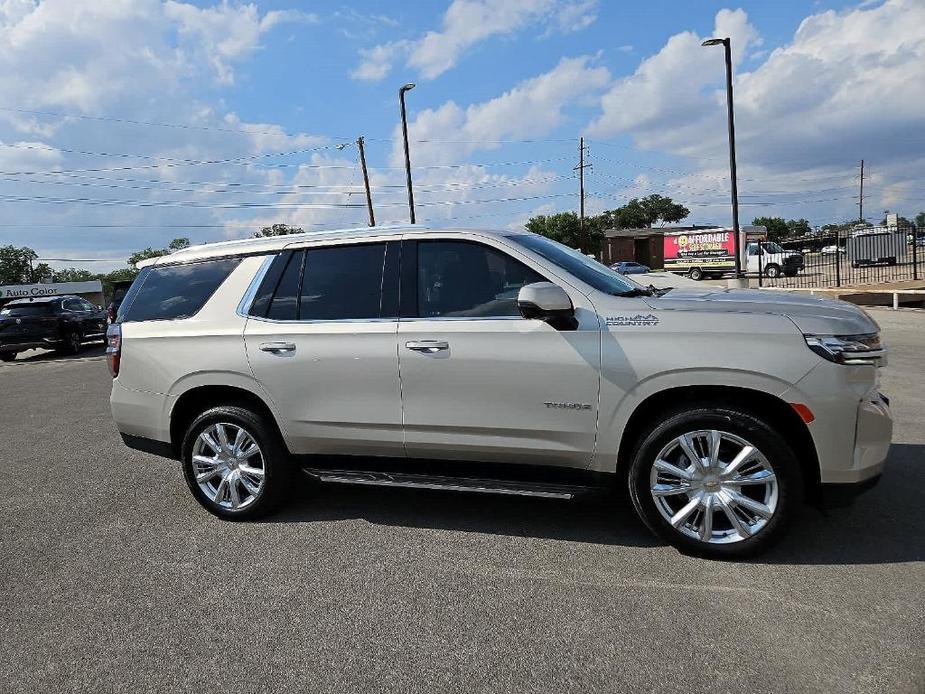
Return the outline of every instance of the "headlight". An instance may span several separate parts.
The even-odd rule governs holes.
[[[885,355],[885,350],[882,346],[879,333],[860,335],[804,335],[807,346],[816,353],[829,361],[849,365],[878,365]]]

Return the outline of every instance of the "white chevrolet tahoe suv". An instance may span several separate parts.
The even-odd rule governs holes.
[[[386,485],[566,498],[607,487],[624,488],[647,527],[683,551],[722,558],[754,554],[779,538],[801,501],[864,488],[877,481],[887,456],[893,426],[887,398],[877,388],[885,354],[876,323],[853,304],[752,290],[647,288],[556,242],[530,233],[433,229],[414,226],[315,233],[210,244],[147,262],[126,296],[108,336],[112,414],[127,446],[180,459],[189,488],[204,508],[225,519],[249,519],[270,511],[288,493],[297,470],[322,483]]]

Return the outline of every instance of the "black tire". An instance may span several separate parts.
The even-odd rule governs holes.
[[[781,269],[778,265],[774,264],[770,264],[765,267],[765,275],[770,278],[778,278],[781,274]]]
[[[188,427],[181,448],[181,460],[187,485],[195,498],[209,512],[225,520],[243,521],[256,519],[274,511],[287,497],[292,485],[294,466],[275,426],[263,415],[237,405],[224,405],[211,408],[198,416]],[[195,442],[201,433],[216,424],[230,424],[245,430],[259,446],[259,456],[265,476],[262,489],[247,505],[233,510],[216,502],[207,495],[197,481],[192,457]]]
[[[759,554],[780,540],[803,497],[803,483],[798,461],[789,445],[775,430],[759,417],[743,407],[703,403],[684,410],[674,411],[641,435],[639,443],[635,450],[628,475],[629,492],[634,506],[641,519],[658,536],[684,553],[715,559],[741,559]],[[777,482],[776,507],[764,526],[748,538],[724,544],[718,544],[693,538],[672,526],[659,510],[652,495],[650,475],[657,457],[667,445],[682,434],[702,430],[717,430],[743,439],[759,450],[772,470]],[[724,515],[720,520],[732,530],[732,525]],[[679,502],[688,501],[683,496]]]
[[[17,352],[0,352],[0,361],[6,362],[10,362],[16,359]]]
[[[82,338],[79,331],[76,328],[65,333],[63,344],[59,349],[60,352],[70,355],[76,355],[80,353],[82,348]]]
[[[693,280],[698,281],[702,280],[704,275],[703,271],[698,267],[689,269],[688,274],[689,278]]]

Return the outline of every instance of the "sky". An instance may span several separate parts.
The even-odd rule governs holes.
[[[708,36],[732,38],[741,219],[767,215],[808,219],[814,226],[858,217],[859,160],[865,159],[865,217],[876,222],[886,209],[911,217],[925,208],[925,4],[922,0],[727,2],[675,0],[481,0],[361,2],[115,0],[0,0],[0,244],[28,245],[54,265],[105,271],[123,266],[129,252],[184,236],[196,243],[245,237],[276,221],[312,230],[366,225],[366,208],[355,140],[364,136],[377,223],[408,222],[397,89],[408,81],[417,85],[406,95],[418,221],[441,226],[520,228],[532,215],[577,210],[579,137],[586,138],[586,213],[616,208],[632,198],[658,192],[690,207],[689,223],[731,223],[723,51],[699,45]]]

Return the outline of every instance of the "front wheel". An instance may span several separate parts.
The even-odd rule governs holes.
[[[703,272],[700,268],[696,267],[690,269],[688,273],[689,278],[696,281],[700,281],[704,276]]]
[[[15,360],[17,352],[0,352],[0,361],[9,362]]]
[[[770,278],[775,278],[779,277],[781,273],[781,268],[777,265],[771,264],[766,267],[765,272],[766,276]]]
[[[795,455],[784,439],[759,417],[738,407],[704,407],[676,412],[645,434],[633,458],[629,473],[629,489],[635,508],[648,527],[667,542],[685,552],[711,558],[737,559],[758,554],[781,539],[802,492],[802,480]]]
[[[183,441],[181,455],[185,479],[193,495],[202,506],[215,515],[228,520],[250,520],[266,514],[275,509],[289,491],[291,465],[286,451],[275,428],[263,416],[243,407],[229,405],[211,408],[195,419],[189,427]]]
[[[65,334],[62,347],[59,349],[64,353],[70,355],[76,355],[80,353],[82,346],[82,341],[81,336],[78,330],[74,329]]]

